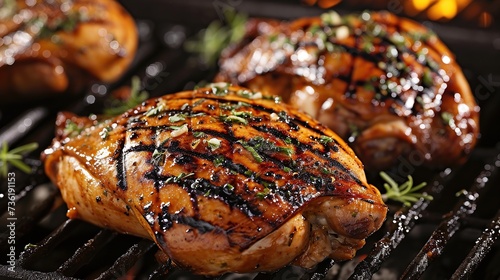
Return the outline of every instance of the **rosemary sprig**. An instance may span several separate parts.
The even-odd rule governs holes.
[[[418,199],[423,198],[427,200],[431,200],[434,198],[432,196],[425,193],[417,192],[426,186],[426,182],[423,182],[416,186],[413,186],[413,178],[409,175],[407,181],[400,185],[399,185],[386,173],[382,171],[378,174],[387,182],[383,185],[387,193],[381,195],[384,201],[390,200],[397,201],[402,203],[406,206],[410,206],[414,202],[418,201]]]
[[[38,147],[38,143],[31,143],[24,145],[20,146],[9,151],[8,143],[4,142],[0,150],[0,177],[7,177],[9,165],[15,166],[22,171],[26,173],[31,173],[31,167],[22,161],[23,159],[23,155],[29,152],[36,150]]]
[[[132,108],[133,108],[140,104],[144,101],[149,97],[149,93],[147,91],[141,90],[141,86],[140,77],[134,76],[131,80],[130,96],[124,100],[114,99],[111,104],[111,107],[104,109],[104,114],[110,116],[116,116],[121,114]]]
[[[214,21],[209,24],[207,28],[199,32],[195,38],[191,40],[187,40],[184,46],[187,51],[189,52],[198,54],[203,62],[208,66],[213,66],[217,61],[222,50],[231,44],[239,42],[244,37],[245,31],[245,25],[247,20],[247,16],[236,12],[237,11],[228,9],[224,13],[227,24],[223,25],[219,20]]]

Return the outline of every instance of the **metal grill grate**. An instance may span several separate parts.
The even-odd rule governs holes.
[[[500,75],[494,59],[480,60],[487,54],[499,55],[494,42],[498,42],[500,35],[495,33],[484,33],[478,44],[463,38],[464,34],[472,34],[476,31],[444,26],[434,26],[437,32],[456,54],[482,108],[481,114],[483,137],[467,163],[462,166],[438,172],[411,165],[411,173],[416,181],[427,181],[429,185],[426,190],[435,197],[433,201],[420,200],[408,208],[390,204],[391,213],[382,229],[367,240],[367,244],[353,261],[341,263],[325,260],[310,272],[295,268],[286,268],[278,272],[247,275],[247,279],[370,279],[373,275],[388,279],[463,279],[497,279],[500,273],[494,264],[500,259],[500,251],[496,240],[500,234],[500,210],[496,198],[500,196],[499,183],[500,149],[496,146],[500,139],[495,123],[499,118],[498,82]],[[169,263],[159,265],[155,259],[156,247],[153,242],[104,230],[78,220],[67,220],[65,216],[66,207],[62,201],[57,190],[40,171],[40,163],[36,158],[37,153],[32,153],[32,163],[37,171],[33,176],[19,175],[16,179],[16,272],[9,271],[6,254],[1,255],[0,277],[24,279],[114,279],[127,276],[139,279],[179,279],[186,277],[199,279]],[[152,97],[193,87],[199,81],[211,79],[215,69],[199,67],[196,58],[182,50],[182,41],[218,15],[213,1],[198,5],[194,0],[169,2],[169,11],[160,17],[152,5],[162,5],[157,1],[150,1],[151,7],[137,10],[138,24],[141,34],[141,42],[137,57],[130,71],[117,83],[109,85],[95,84],[80,98],[69,98],[60,102],[49,101],[41,104],[26,104],[25,110],[1,108],[0,128],[0,140],[15,145],[36,141],[43,147],[48,146],[53,136],[55,111],[68,110],[83,115],[101,111],[109,92],[127,83],[132,75],[138,75]],[[256,16],[286,15],[291,18],[320,13],[319,9],[281,1],[266,4],[260,1],[220,1]],[[4,225],[0,237],[1,252],[9,252],[9,232]],[[6,221],[7,209],[5,196],[0,201],[2,221]],[[235,279],[244,277],[240,275],[225,275],[219,279]],[[135,10],[137,3],[124,1],[129,10]],[[190,12],[183,20],[179,16],[179,11]],[[397,175],[404,175],[400,168],[392,171]],[[7,188],[6,184],[1,186],[3,193]]]

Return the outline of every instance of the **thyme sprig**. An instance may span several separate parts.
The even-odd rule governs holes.
[[[104,114],[110,116],[115,116],[119,115],[140,104],[144,101],[149,97],[149,93],[147,91],[141,90],[141,85],[140,78],[136,76],[131,78],[131,83],[130,96],[124,100],[114,99],[111,103],[111,107],[104,109]]]
[[[24,145],[18,147],[11,150],[9,150],[8,143],[4,142],[0,150],[0,177],[7,177],[9,165],[16,167],[22,171],[26,173],[31,173],[31,167],[23,162],[23,158],[24,154],[34,151],[38,148],[38,143],[31,143]]]
[[[406,206],[410,206],[412,202],[413,203],[417,201],[421,198],[428,200],[432,200],[434,198],[432,196],[425,193],[417,192],[426,186],[426,182],[422,182],[416,186],[413,185],[413,178],[409,175],[407,181],[400,185],[393,180],[388,174],[383,171],[379,173],[382,178],[387,182],[383,185],[387,193],[381,195],[384,201],[390,200],[397,201],[402,203]]]

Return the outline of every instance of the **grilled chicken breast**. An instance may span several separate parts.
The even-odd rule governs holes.
[[[151,99],[118,117],[102,121],[78,117],[68,113],[59,114],[57,135],[52,146],[45,151],[43,156],[46,173],[59,188],[69,208],[68,216],[85,220],[100,226],[154,240],[162,251],[179,266],[202,275],[218,275],[229,272],[273,271],[289,264],[311,267],[328,257],[337,260],[351,259],[365,243],[364,239],[382,226],[387,210],[378,190],[366,182],[362,164],[349,147],[335,134],[307,115],[256,92],[223,84]]]
[[[462,163],[475,145],[478,134],[478,108],[467,82],[452,53],[431,31],[416,22],[385,12],[355,14],[341,17],[334,11],[315,18],[304,18],[289,22],[254,19],[248,22],[246,39],[224,51],[220,61],[220,72],[214,80],[239,84],[264,93],[273,92],[282,96],[285,101],[306,112],[333,130],[348,142],[369,170],[385,169],[406,158],[413,164],[440,167]]]
[[[128,66],[134,57],[137,46],[137,31],[132,17],[115,0],[68,0],[42,1],[4,0],[0,10],[0,100],[19,100],[26,96],[32,98],[66,92],[76,92],[90,80],[110,82],[118,78]]]

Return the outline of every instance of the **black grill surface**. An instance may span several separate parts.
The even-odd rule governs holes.
[[[132,76],[140,76],[143,86],[152,97],[192,88],[202,81],[210,81],[216,71],[215,67],[202,66],[197,57],[183,50],[183,42],[215,19],[224,22],[223,9],[235,9],[253,16],[289,19],[320,14],[322,10],[290,1],[222,0],[207,1],[179,0],[170,1],[160,0],[136,1],[129,0],[122,3],[136,18],[140,33],[140,46],[135,60],[129,71],[114,84],[94,84],[79,95],[33,102],[23,101],[10,106],[0,105],[0,142],[15,146],[36,141],[41,148],[27,156],[27,161],[33,168],[33,174],[27,175],[17,170],[12,170],[16,175],[15,215],[9,215],[6,179],[1,182],[0,208],[2,215],[0,219],[1,278],[34,279],[203,279],[176,268],[171,263],[159,264],[154,257],[158,247],[152,242],[102,229],[80,220],[68,220],[65,215],[67,209],[57,190],[44,176],[38,154],[52,141],[56,112],[64,110],[83,115],[101,112],[111,91],[129,83]],[[500,251],[497,239],[500,234],[500,173],[500,130],[498,126],[500,115],[500,32],[494,29],[480,29],[447,23],[428,23],[455,54],[464,71],[481,110],[481,136],[478,146],[464,165],[443,170],[429,170],[414,162],[403,160],[389,172],[395,179],[402,179],[411,174],[416,182],[429,182],[425,190],[435,198],[431,201],[421,200],[408,207],[390,203],[390,213],[384,226],[367,240],[367,244],[352,261],[337,263],[326,259],[310,272],[291,266],[276,272],[245,275],[224,275],[220,279],[455,279],[500,279]],[[15,245],[10,242],[12,233],[7,225],[15,222]],[[381,185],[377,176],[369,174],[371,183]],[[340,12],[345,13],[347,6],[341,6]]]

